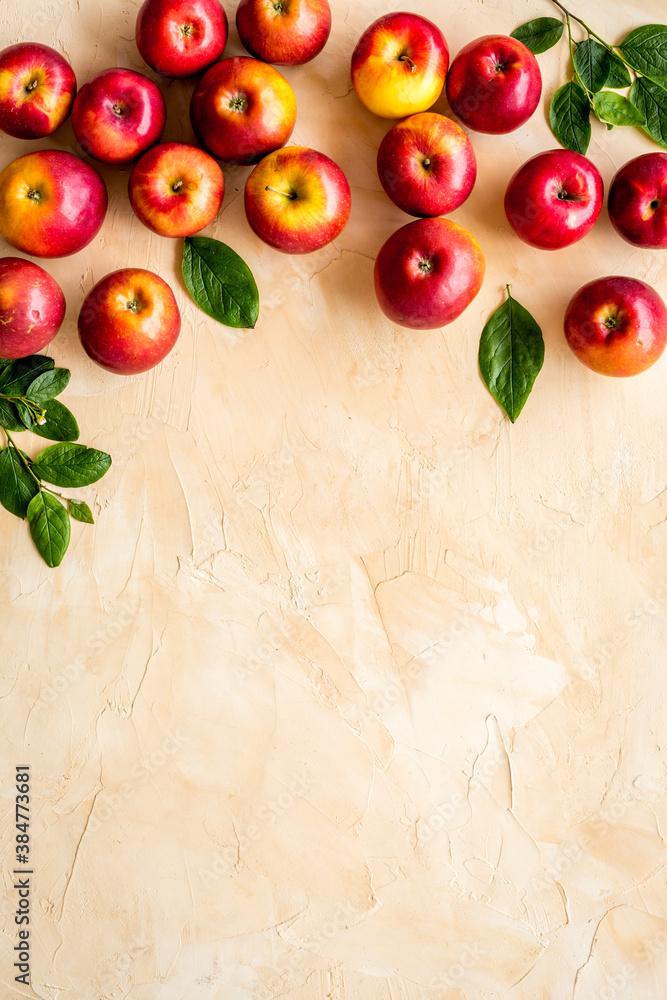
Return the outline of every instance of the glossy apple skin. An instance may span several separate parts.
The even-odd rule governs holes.
[[[621,237],[634,246],[652,249],[667,249],[667,153],[651,152],[634,158],[619,169],[612,180],[608,198],[608,210],[610,221]]]
[[[0,129],[11,136],[23,139],[43,138],[55,132],[66,120],[69,115],[76,91],[76,78],[71,66],[58,52],[48,46],[35,43],[18,43],[0,51]]]
[[[354,49],[351,61],[351,74],[353,87],[362,103],[372,112],[381,117],[401,118],[425,111],[433,105],[442,92],[449,61],[449,50],[443,34],[435,24],[420,15],[407,12],[395,12],[381,16],[365,30]]]
[[[254,164],[264,156],[285,144],[293,131],[296,119],[296,99],[290,84],[275,68],[251,57],[233,57],[222,60],[213,66],[203,75],[192,96],[190,107],[191,122],[198,140],[208,152],[225,162],[242,165]]]
[[[462,48],[453,60],[446,80],[446,93],[451,109],[467,127],[480,132],[492,134],[506,134],[520,127],[532,116],[540,100],[542,83],[539,66],[533,53],[519,40],[503,35],[487,35],[472,41]]]
[[[344,173],[336,163],[324,154],[306,147],[289,147],[276,151],[264,158],[247,178],[244,195],[246,217],[255,234],[270,246],[285,253],[296,254],[310,253],[328,244],[339,235],[348,220],[351,204],[350,188]]]
[[[6,359],[19,359],[38,352],[53,340],[61,326],[66,310],[65,298],[61,289],[53,277],[37,264],[21,258],[5,257],[0,260],[0,357]]]
[[[145,0],[137,15],[136,26],[136,41],[139,52],[146,63],[157,72],[168,77],[188,77],[204,71],[221,57],[228,38],[228,23],[226,13],[218,0]]]
[[[155,273],[141,268],[124,268],[108,274],[93,287],[84,300],[78,319],[78,332],[83,347],[91,359],[106,370],[123,375],[136,374],[149,370],[162,361],[175,345],[181,329],[181,317],[173,292],[167,283]]]
[[[269,63],[283,65],[300,65],[312,60],[323,48],[330,34],[332,18],[328,0],[241,0],[236,10],[236,26],[242,43],[252,55]]]
[[[618,377],[627,377],[641,373],[654,364],[662,354],[667,343],[667,307],[656,291],[649,285],[637,279],[620,276],[608,276],[588,282],[571,299],[566,310],[564,322],[565,335],[569,346],[582,363],[597,373]]]
[[[84,151],[99,161],[111,164],[123,164],[131,161],[160,140],[166,121],[166,109],[164,99],[156,84],[143,74],[120,68],[113,68],[102,71],[81,87],[72,107],[72,126],[77,140]]]
[[[460,126],[445,116],[430,112],[424,112],[404,119],[391,128],[380,143],[377,159],[378,176],[387,195],[403,211],[416,216],[436,216],[449,213],[461,205],[470,195],[476,179],[477,167],[474,151],[469,138]]]
[[[435,329],[449,324],[459,316],[477,294],[484,278],[485,266],[484,256],[476,239],[466,230],[450,220],[441,218],[426,218],[408,223],[391,235],[381,248],[376,260],[374,272],[375,292],[381,309],[393,323],[415,329]]]
[[[98,232],[104,220],[108,201],[106,187],[97,171],[74,154],[55,150],[44,150],[24,155],[12,161],[0,173],[0,235],[17,250],[38,257],[62,257],[78,252],[90,243]]]
[[[524,242],[539,249],[554,250],[568,246],[583,238],[591,229],[599,217],[604,195],[603,182],[599,172],[593,163],[580,154],[562,148],[538,154],[522,165],[511,178],[506,191],[504,205],[507,218],[514,231]]]
[[[213,158],[200,148],[180,143],[165,143],[150,148],[136,163],[129,178],[128,191],[131,206],[141,222],[158,235],[172,238],[190,236],[207,226],[218,214],[224,195],[224,180],[221,168]]]

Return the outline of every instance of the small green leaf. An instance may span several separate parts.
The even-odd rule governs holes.
[[[186,237],[184,244],[182,271],[185,283],[196,304],[208,315],[220,323],[237,328],[251,328],[255,326],[259,312],[259,295],[255,280],[248,266],[237,253],[224,243],[208,237]]]
[[[633,68],[662,86],[667,86],[667,25],[661,24],[650,24],[641,26],[630,32],[618,46],[626,60]]]
[[[564,23],[556,18],[546,17],[540,17],[525,23],[518,27],[510,35],[519,40],[535,54],[539,54],[546,51],[555,45],[561,38],[564,28]]]
[[[81,522],[93,524],[94,520],[92,513],[88,504],[83,501],[75,501],[69,498],[68,503],[69,512],[72,518]]]
[[[592,92],[597,92],[605,85],[610,69],[610,61],[608,50],[594,39],[589,38],[576,45],[573,59],[575,68],[586,88]]]
[[[15,399],[13,404],[22,423],[22,429],[32,429],[33,425],[33,418],[29,409],[21,399]]]
[[[0,503],[11,513],[20,518],[25,518],[29,503],[39,490],[39,486],[27,470],[16,451],[11,445],[0,451]]]
[[[0,426],[10,431],[21,431],[25,430],[23,423],[18,419],[18,415],[15,406],[7,400],[0,399]]]
[[[595,113],[600,120],[611,125],[630,126],[637,126],[644,127],[645,119],[641,111],[624,96],[611,91],[603,91],[593,95],[593,102]]]
[[[588,148],[591,133],[590,116],[590,107],[585,93],[577,83],[570,81],[555,92],[551,101],[549,114],[550,126],[556,138],[564,147],[584,155]]]
[[[482,376],[491,393],[513,422],[517,419],[530,393],[544,360],[544,344],[541,330],[531,314],[510,295],[508,286],[508,299],[491,315],[482,332],[479,349],[479,365]]]
[[[7,396],[24,396],[28,387],[41,373],[54,369],[54,363],[53,359],[40,355],[32,355],[25,358],[14,361],[0,372],[0,393]]]
[[[79,435],[78,424],[71,411],[56,399],[50,399],[44,404],[45,416],[45,421],[42,425],[35,423],[31,429],[36,434],[47,439],[57,441],[75,441]]]
[[[42,403],[61,394],[67,386],[70,380],[70,371],[63,368],[56,368],[40,375],[30,384],[25,394],[31,400],[38,403]]]
[[[27,511],[27,515],[33,540],[38,550],[49,567],[53,568],[60,564],[70,542],[70,519],[67,511],[61,502],[51,494],[41,491],[36,494],[30,502]]]
[[[622,89],[630,86],[632,81],[627,67],[615,52],[610,52],[610,69],[605,86],[615,89]]]
[[[646,124],[643,126],[646,132],[662,147],[667,148],[667,93],[663,88],[642,77],[635,79],[629,94],[629,99],[639,110],[644,116]]]
[[[79,487],[89,485],[99,480],[108,470],[111,464],[111,458],[107,453],[78,444],[62,443],[47,447],[33,461],[33,470],[40,479],[61,487]]]

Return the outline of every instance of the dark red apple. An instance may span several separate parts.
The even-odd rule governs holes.
[[[144,75],[127,69],[115,68],[102,71],[82,86],[74,101],[72,109],[72,126],[77,140],[84,151],[104,163],[119,164],[130,162],[160,140],[166,121],[166,109],[164,99],[156,84]]]
[[[242,43],[252,55],[267,62],[282,65],[300,65],[312,60],[323,48],[329,36],[331,28],[331,12],[328,0],[241,0],[236,10],[236,26]]]
[[[375,262],[374,276],[376,296],[383,312],[395,323],[414,329],[430,329],[445,326],[458,317],[477,294],[482,284],[485,268],[484,256],[476,239],[466,230],[450,220],[439,218],[423,218],[409,223],[391,235],[382,247]]]
[[[65,298],[61,289],[53,277],[37,264],[21,258],[5,257],[0,260],[0,357],[7,359],[22,358],[40,351],[56,336],[64,318],[66,307]]]
[[[667,343],[667,309],[662,299],[651,286],[638,279],[619,276],[611,276],[593,280],[582,287],[573,297],[567,306],[564,323],[565,334],[568,344],[582,363],[594,371],[608,376],[627,377],[643,372],[656,362],[663,352]]]
[[[71,66],[59,53],[49,46],[36,43],[17,43],[0,51],[0,129],[13,137],[28,139],[44,138],[54,132],[67,120],[76,91],[76,78]]]
[[[598,170],[590,160],[578,153],[563,149],[557,149],[537,154],[522,165],[511,178],[505,196],[504,206],[507,218],[514,231],[525,242],[538,249],[556,250],[570,245],[584,237],[590,230],[598,218],[603,202],[603,182]]]
[[[509,133],[524,124],[536,110],[541,95],[542,81],[538,63],[534,55],[521,41],[505,35],[486,35],[471,42],[462,48],[452,62],[446,79],[446,95],[452,111],[470,128],[476,131],[493,134]]]
[[[635,157],[618,170],[611,183],[608,200],[608,210],[610,221],[618,233],[629,243],[642,248],[658,249],[667,248],[667,153],[652,152]]]
[[[138,13],[136,24],[136,41],[138,50],[146,63],[157,72],[169,77],[188,77],[204,71],[221,57],[228,38],[228,25],[226,13],[218,0],[145,0]]]
[[[402,210],[415,216],[436,216],[449,213],[458,207],[467,199],[475,183],[477,168],[474,150],[465,132],[452,120],[440,114],[425,112],[407,118],[399,122],[384,136],[378,151],[377,164],[378,176],[387,195]]]

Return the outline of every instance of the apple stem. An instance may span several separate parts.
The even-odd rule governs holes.
[[[38,81],[37,79],[33,79],[25,88],[26,92],[30,93],[31,92],[35,90],[38,85]]]
[[[415,73],[417,68],[416,65],[410,58],[407,54],[403,54],[398,57],[400,62],[401,61],[407,62],[410,68],[410,73]]]
[[[123,108],[118,104],[114,104],[112,107],[113,112],[118,116],[122,116],[123,112]]]
[[[182,180],[177,180],[172,186],[172,190],[176,193],[182,188],[183,184]]]
[[[271,191],[278,194],[282,195],[290,200],[294,200],[297,196],[295,192],[290,192],[281,190],[266,184],[265,189],[267,191]]]

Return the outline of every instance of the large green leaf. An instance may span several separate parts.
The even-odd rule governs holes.
[[[33,540],[38,550],[49,567],[55,567],[60,564],[69,544],[71,532],[69,514],[61,502],[50,493],[42,491],[34,496],[27,509],[27,515]]]
[[[479,348],[479,365],[482,376],[491,393],[513,422],[517,419],[530,393],[544,360],[544,344],[541,329],[529,312],[510,295],[508,287],[508,297],[491,316],[482,330]]]
[[[39,486],[33,477],[29,473],[16,450],[11,445],[0,451],[0,503],[11,513],[20,518],[26,518],[29,503],[39,490]]]
[[[574,66],[584,85],[591,92],[599,91],[605,84],[610,70],[610,57],[607,49],[594,39],[588,38],[577,45],[574,54]]]
[[[111,464],[111,457],[106,452],[67,442],[53,445],[43,450],[33,461],[33,471],[42,480],[63,487],[79,487],[89,485],[99,480],[108,470]]]
[[[551,101],[549,117],[551,128],[556,138],[564,147],[584,155],[587,151],[591,136],[590,113],[590,107],[585,93],[577,83],[570,81],[557,90]]]
[[[184,281],[195,302],[205,313],[224,325],[237,328],[251,328],[255,326],[259,312],[259,294],[255,280],[248,266],[236,252],[224,243],[208,237],[186,237],[184,244],[182,270]]]
[[[535,54],[543,53],[555,45],[561,38],[564,28],[564,23],[560,20],[550,17],[540,17],[524,23],[512,32],[511,36],[519,40]]]
[[[651,81],[640,77],[635,80],[629,94],[629,99],[639,110],[644,116],[646,124],[644,126],[645,131],[660,145],[667,149],[667,91]]]
[[[641,26],[630,32],[618,46],[624,57],[632,67],[662,86],[667,86],[667,25],[661,24],[649,24]]]
[[[56,399],[50,399],[44,404],[45,416],[45,421],[42,425],[35,423],[31,429],[36,434],[47,439],[57,441],[75,441],[79,435],[79,430],[77,422],[71,411]]]
[[[594,112],[600,120],[611,125],[628,126],[645,126],[645,119],[643,113],[623,95],[610,91],[603,91],[593,95]]]

